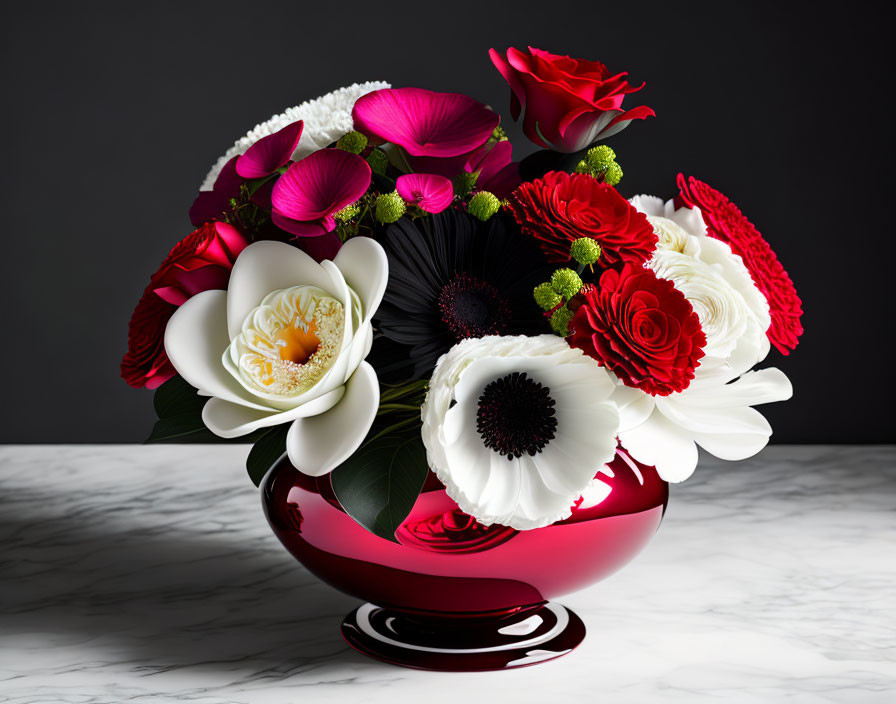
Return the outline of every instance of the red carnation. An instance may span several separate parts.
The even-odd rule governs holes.
[[[605,268],[627,262],[642,264],[650,258],[656,246],[657,237],[645,215],[639,212],[611,186],[601,182],[586,174],[570,174],[563,172],[549,172],[541,178],[522,184],[511,196],[509,203],[514,217],[525,233],[537,239],[549,262],[565,263],[570,261],[570,246],[577,238],[590,237],[597,241],[603,250],[597,264]]]
[[[164,350],[164,334],[167,323],[177,308],[189,298],[201,291],[226,288],[234,261],[248,243],[244,236],[232,226],[222,222],[208,222],[175,245],[147,286],[130,320],[128,336],[128,350],[121,363],[121,375],[131,387],[155,389],[176,374]]]
[[[638,388],[652,395],[666,395],[684,390],[693,378],[706,342],[698,317],[690,303],[668,280],[658,278],[652,270],[636,265],[626,264],[621,271],[607,270],[601,276],[598,286],[584,291],[582,305],[577,309],[571,326],[573,330],[569,342],[615,373],[626,385]]]
[[[131,387],[154,389],[175,375],[176,371],[168,359],[164,346],[164,334],[167,323],[178,307],[163,300],[147,286],[129,322],[128,339],[128,350],[121,361],[121,376]]]
[[[699,208],[707,228],[707,234],[728,244],[734,253],[741,256],[755,284],[765,296],[770,306],[771,324],[767,333],[770,342],[785,356],[796,347],[803,328],[800,319],[802,312],[802,303],[789,276],[766,241],[755,227],[728,198],[705,183],[692,177],[687,179],[679,173],[677,180],[681,200],[689,206]]]

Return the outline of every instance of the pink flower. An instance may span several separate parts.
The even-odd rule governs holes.
[[[305,237],[322,235],[335,230],[335,214],[365,195],[371,181],[371,169],[363,158],[340,149],[322,149],[295,163],[276,181],[271,197],[273,222],[280,228],[294,235]]]
[[[396,189],[401,197],[409,204],[416,205],[424,211],[434,214],[441,212],[450,205],[453,199],[453,187],[451,182],[448,178],[439,175],[414,173],[400,176],[396,182]]]
[[[299,120],[290,124],[273,134],[263,137],[256,142],[244,153],[238,157],[236,164],[236,172],[245,179],[253,179],[262,178],[274,173],[288,162],[297,147],[303,131],[303,121]]]
[[[603,64],[554,54],[529,47],[529,54],[511,47],[504,57],[494,49],[490,50],[490,58],[511,88],[511,112],[515,121],[523,114],[523,128],[527,137],[539,146],[561,152],[576,152],[625,128],[631,120],[653,116],[655,111],[643,105],[626,111],[621,108],[625,95],[639,90],[644,86],[631,86],[625,79],[626,73],[612,74]]]
[[[401,146],[412,156],[447,157],[459,156],[475,149],[485,143],[499,123],[498,115],[484,105],[465,95],[452,93],[440,93],[418,88],[409,88],[379,90],[361,97],[354,105],[353,116],[355,129],[367,135]]]
[[[204,223],[220,217],[231,210],[230,200],[238,196],[242,181],[236,171],[236,164],[238,157],[233,157],[222,169],[217,178],[211,191],[200,191],[197,196],[189,211],[189,217],[191,222],[196,228]]]
[[[486,143],[470,152],[457,157],[447,158],[423,157],[410,157],[410,164],[416,170],[453,178],[463,173],[479,173],[475,186],[476,190],[485,190],[493,193],[499,198],[507,198],[521,182],[518,163],[512,161],[512,144],[507,140],[491,144]]]

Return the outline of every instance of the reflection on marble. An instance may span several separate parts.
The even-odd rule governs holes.
[[[896,615],[896,449],[881,447],[772,447],[751,461],[733,464],[704,457],[693,480],[673,488],[667,517],[653,543],[630,565],[607,581],[561,600],[581,615],[590,632],[581,648],[557,661],[511,672],[454,675],[412,671],[370,661],[348,649],[337,632],[340,620],[357,602],[321,584],[288,555],[266,526],[257,494],[242,469],[247,448],[235,446],[36,446],[0,448],[0,703],[198,702],[203,704],[289,702],[552,702],[570,696],[605,702],[896,702]]]

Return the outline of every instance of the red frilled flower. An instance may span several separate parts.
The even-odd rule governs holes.
[[[510,47],[504,56],[492,48],[490,58],[511,88],[511,112],[515,121],[523,113],[523,130],[529,139],[540,146],[562,152],[575,152],[622,130],[633,120],[653,116],[655,111],[643,105],[625,111],[622,105],[625,95],[639,90],[644,86],[631,86],[625,78],[626,73],[612,74],[603,64],[554,54],[530,47],[527,53]]]
[[[190,234],[173,248],[147,286],[130,320],[128,335],[128,350],[121,363],[121,375],[131,387],[155,389],[177,373],[164,352],[164,334],[166,325],[176,309],[189,298],[202,291],[214,289],[226,289],[233,263],[248,243],[244,236],[232,226],[219,222],[209,222]]]
[[[603,249],[598,264],[604,268],[627,262],[641,264],[650,259],[657,243],[657,236],[645,215],[639,212],[612,187],[586,174],[570,174],[563,172],[549,172],[539,179],[524,183],[514,191],[509,201],[511,211],[523,232],[537,239],[548,260],[555,263],[567,263],[570,259],[570,246],[577,238],[592,237]]]
[[[770,342],[785,356],[797,346],[803,327],[800,321],[802,313],[802,303],[789,276],[767,242],[755,227],[728,198],[705,183],[692,177],[686,179],[683,174],[678,174],[677,184],[680,190],[680,199],[689,206],[698,208],[707,227],[707,234],[728,244],[734,253],[741,256],[755,284],[765,296],[770,306],[771,324],[767,333]]]
[[[580,349],[616,374],[625,384],[653,395],[666,395],[684,390],[693,378],[706,342],[697,314],[688,300],[670,281],[658,278],[654,272],[639,265],[626,264],[621,270],[608,270],[603,273],[597,286],[587,288],[583,294],[584,300],[577,309],[571,325],[570,345]]]

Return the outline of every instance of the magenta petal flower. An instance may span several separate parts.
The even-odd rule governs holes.
[[[414,173],[399,176],[396,182],[396,189],[401,197],[409,204],[416,205],[424,211],[434,214],[441,212],[451,204],[454,195],[452,183],[448,178],[439,175]]]
[[[518,164],[512,161],[512,144],[508,141],[502,141],[494,144],[485,144],[469,153],[450,158],[410,157],[410,164],[415,170],[453,178],[464,172],[469,173],[479,172],[475,189],[491,191],[499,198],[506,198],[521,183]]]
[[[197,227],[210,220],[218,218],[224,213],[230,210],[230,200],[239,195],[242,181],[236,171],[236,162],[239,157],[234,157],[224,165],[218,176],[211,191],[200,191],[197,196],[189,211],[189,217],[192,224]]]
[[[340,149],[322,149],[295,163],[276,181],[271,197],[273,222],[280,228],[297,236],[318,236],[335,230],[335,213],[358,200],[367,190],[371,181],[371,169],[363,158]]]
[[[303,129],[303,121],[299,120],[290,124],[273,134],[263,137],[253,144],[246,152],[239,156],[236,165],[236,171],[242,178],[249,179],[262,178],[275,172],[289,161],[299,142]]]
[[[355,103],[353,111],[354,128],[363,133],[400,146],[413,156],[450,157],[467,153],[480,146],[489,138],[499,121],[498,115],[484,105],[465,95],[452,93],[440,93],[418,88],[409,88],[379,90],[363,96]]]

